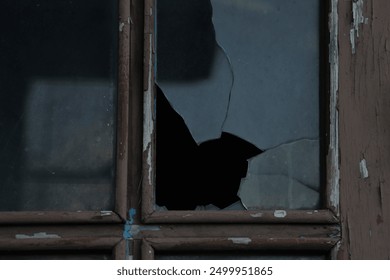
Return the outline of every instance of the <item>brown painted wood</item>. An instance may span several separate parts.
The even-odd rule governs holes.
[[[199,224],[195,225],[170,225],[148,226],[133,226],[133,239],[154,238],[197,238],[216,237],[220,238],[239,237],[264,238],[278,238],[282,239],[291,238],[311,239],[322,238],[331,238],[336,241],[339,240],[340,230],[337,225],[281,225],[252,225],[248,224],[234,225],[202,225]]]
[[[123,220],[115,213],[111,211],[82,211],[78,212],[44,211],[34,211],[30,212],[0,212],[0,225],[5,224],[9,225],[18,224],[43,224],[47,223],[51,224],[55,223],[60,224],[78,224],[85,223],[83,224],[100,223],[119,223]]]
[[[304,223],[308,224],[313,223],[337,223],[338,220],[332,212],[328,210],[289,210],[282,212],[282,210],[261,210],[257,211],[170,211],[154,212],[145,218],[144,222],[149,224],[156,223],[238,223]]]
[[[142,240],[141,247],[141,256],[143,260],[153,260],[154,258],[154,249],[151,245],[150,242],[146,241],[147,240]]]
[[[330,250],[335,244],[335,240],[328,238],[315,238],[311,239],[297,238],[251,238],[245,239],[223,238],[209,238],[176,238],[172,239],[168,238],[147,238],[143,244],[149,244],[144,246],[143,256],[152,257],[152,253],[154,255],[154,250],[162,251],[168,250],[171,251],[197,250],[206,251],[213,251],[234,250],[236,251],[267,250]],[[153,251],[149,248],[151,247],[154,249]]]
[[[340,86],[339,90],[340,132],[340,150],[341,154],[340,171],[340,202],[343,237],[338,257],[344,259],[390,259],[390,151],[390,19],[389,15],[390,7],[390,0],[364,0],[363,15],[365,23],[359,24],[359,37],[356,37],[356,54],[352,53],[350,38],[351,23],[353,22],[352,1],[339,1],[340,38]],[[359,165],[364,159],[366,162],[368,177],[364,178],[364,173],[360,172]]]
[[[0,227],[0,250],[44,250],[48,249],[52,250],[69,249],[94,249],[98,250],[103,249],[113,249],[121,240],[122,233],[123,229],[123,225],[93,225],[89,226],[75,225],[70,226],[14,226]]]
[[[131,15],[130,43],[130,105],[130,118],[129,135],[130,139],[129,148],[129,172],[128,176],[129,180],[128,199],[130,208],[136,209],[136,214],[133,218],[135,223],[139,223],[140,219],[142,178],[142,154],[143,132],[143,94],[143,66],[144,60],[143,55],[144,47],[143,49],[144,31],[143,27],[144,15],[144,2],[141,0],[132,0],[130,9]]]
[[[119,3],[119,58],[118,81],[118,103],[117,148],[117,156],[116,191],[116,212],[125,220],[128,207],[127,202],[128,151],[129,103],[129,93],[130,89],[129,80],[130,72],[129,71],[130,56],[130,0],[120,0]]]
[[[113,255],[114,259],[119,260],[125,260],[127,259],[126,252],[126,240],[120,240],[115,246],[113,249]]]
[[[154,65],[153,61],[154,40],[153,30],[154,24],[154,0],[145,0],[144,13],[144,74],[144,119],[143,154],[143,163],[142,168],[143,172],[142,191],[142,218],[149,216],[154,210],[155,205],[154,190],[155,148],[155,129],[154,120],[152,115],[154,111]]]

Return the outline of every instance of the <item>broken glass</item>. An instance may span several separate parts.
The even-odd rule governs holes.
[[[220,138],[228,107],[233,78],[228,58],[215,41],[215,34],[212,22],[212,8],[209,0],[192,0],[188,1],[176,0],[159,0],[157,8],[157,19],[158,23],[156,44],[158,52],[157,69],[157,83],[176,112],[182,117],[192,136],[198,144],[208,140]]]
[[[169,195],[174,192],[180,199],[181,208],[192,209],[197,205],[213,204],[223,209],[236,202],[230,192],[238,190],[241,199],[256,193],[260,196],[265,191],[276,198],[263,205],[259,196],[256,203],[241,202],[248,208],[315,208],[319,206],[319,124],[320,18],[321,0],[288,1],[280,0],[157,0],[156,50],[156,82],[159,88],[157,95],[157,198],[159,205],[165,205],[170,209]],[[206,157],[200,160],[194,144],[190,144],[191,152],[178,146],[184,142],[180,130],[189,135],[188,144],[192,141],[200,147],[211,144],[221,146],[220,140],[227,135],[241,139],[243,146],[250,145],[258,149],[247,153],[239,146],[230,145],[223,155],[214,153],[222,162],[232,160],[232,153],[241,154],[235,160],[247,161],[251,156],[259,156],[249,160],[249,169],[246,173],[246,163],[241,163],[241,171],[236,173],[234,179],[230,177],[240,163],[236,162],[229,167]],[[288,153],[279,149],[283,144],[296,142],[303,139],[313,139],[317,144],[296,144],[297,151]],[[169,116],[177,114],[175,122],[165,116],[161,98],[166,98],[166,102],[173,112]],[[197,192],[207,198],[194,206],[186,196]],[[205,176],[199,170],[199,165],[205,165],[204,161],[212,162],[212,171]],[[220,204],[211,198],[216,191],[220,197],[231,196],[230,200]],[[280,163],[288,155],[292,155],[297,162]],[[166,165],[172,160],[177,163],[170,173]],[[225,177],[229,177],[234,187],[226,187]],[[206,191],[202,191],[202,185],[213,186]],[[197,177],[195,186],[187,183]],[[186,188],[187,193],[180,194],[179,188]],[[209,179],[219,175],[219,180]],[[178,169],[177,165],[186,166]]]
[[[79,1],[57,0],[34,0],[30,1],[12,0],[1,1],[0,18],[0,113],[0,211],[79,210],[109,210],[114,208],[116,120],[117,52],[118,14],[116,1],[94,0]]]

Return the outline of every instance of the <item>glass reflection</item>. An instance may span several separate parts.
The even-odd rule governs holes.
[[[1,24],[0,45],[0,211],[62,210],[68,211],[114,209],[115,140],[116,123],[117,45],[117,1],[93,0],[80,1],[50,0],[15,1],[7,0],[1,2],[0,19],[8,24]]]

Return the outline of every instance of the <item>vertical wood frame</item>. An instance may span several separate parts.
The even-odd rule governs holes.
[[[155,170],[156,166],[155,159],[156,152],[155,107],[154,64],[155,43],[154,32],[155,25],[154,20],[154,0],[145,0],[144,49],[144,105],[143,120],[144,124],[143,141],[143,170],[142,193],[142,221],[146,223],[194,223],[198,222],[209,223],[332,223],[338,223],[338,183],[339,177],[338,152],[338,124],[337,97],[338,75],[337,30],[338,26],[337,17],[337,0],[327,0],[323,7],[329,10],[329,28],[330,36],[329,40],[330,46],[324,48],[323,54],[326,58],[330,54],[330,67],[324,67],[329,74],[322,71],[321,84],[324,88],[319,89],[321,93],[325,92],[329,100],[325,103],[329,104],[329,120],[323,123],[330,126],[329,145],[327,149],[326,167],[327,171],[325,189],[324,209],[314,210],[270,210],[246,211],[155,211]]]
[[[389,112],[390,98],[389,92],[390,84],[390,20],[389,16],[390,2],[386,0],[356,0],[352,1],[339,1],[339,53],[340,69],[339,73],[340,147],[342,155],[340,159],[340,214],[342,223],[343,237],[337,257],[341,259],[390,259],[390,245],[389,241],[390,231],[390,140],[390,116]]]
[[[130,0],[118,0],[118,9],[119,13],[118,26],[119,26],[118,41],[118,82],[117,105],[117,119],[116,168],[115,199],[115,209],[112,211],[78,211],[74,212],[68,211],[30,211],[0,212],[0,224],[18,224],[27,223],[31,224],[42,223],[119,223],[125,219],[128,207],[127,197],[128,179],[128,170],[129,112],[130,70],[129,71],[130,59]]]

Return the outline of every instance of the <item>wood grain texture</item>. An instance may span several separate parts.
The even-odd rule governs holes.
[[[355,54],[353,54],[350,33],[353,26],[354,16],[352,11],[353,1],[339,1],[340,84],[339,91],[339,105],[340,151],[341,155],[340,168],[340,204],[343,238],[339,252],[338,258],[347,259],[390,259],[390,243],[388,239],[390,235],[390,124],[390,51],[390,0],[364,0],[362,9],[363,23],[358,24],[359,36],[355,35]]]

